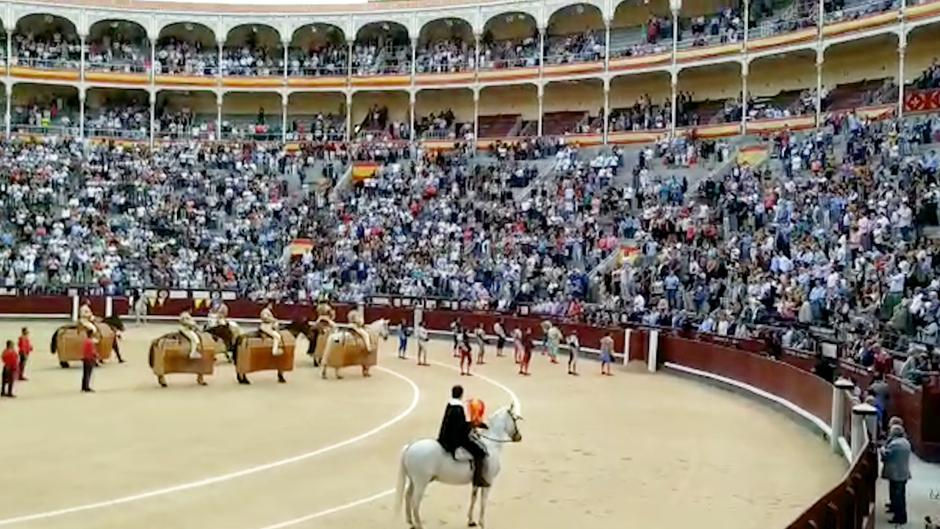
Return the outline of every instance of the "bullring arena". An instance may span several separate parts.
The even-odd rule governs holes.
[[[272,372],[253,373],[250,387],[236,384],[233,367],[221,358],[207,387],[197,386],[192,375],[170,375],[168,388],[159,387],[146,362],[149,341],[178,327],[170,323],[129,324],[120,343],[126,363],[109,362],[94,373],[95,394],[79,394],[79,369],[62,369],[46,347],[60,321],[6,319],[0,329],[7,336],[28,324],[38,348],[29,370],[30,382],[19,385],[19,402],[3,404],[4,442],[3,468],[14,469],[0,477],[0,527],[70,528],[85,527],[217,527],[253,529],[289,527],[405,527],[403,520],[393,520],[392,492],[401,446],[418,437],[435,436],[450,386],[459,382],[493,409],[515,401],[522,414],[522,442],[507,449],[504,475],[496,482],[488,514],[489,526],[568,528],[588,522],[591,527],[697,527],[732,528],[784,527],[843,478],[847,461],[792,412],[696,379],[665,372],[650,373],[639,352],[638,332],[630,340],[634,362],[618,368],[613,377],[600,377],[597,362],[583,357],[578,378],[566,375],[564,364],[552,365],[544,355],[535,359],[530,378],[518,376],[511,356],[497,358],[491,342],[485,365],[475,367],[474,377],[458,376],[450,339],[431,340],[429,368],[415,366],[413,341],[408,360],[397,359],[395,338],[382,343],[379,367],[369,379],[348,368],[344,380],[322,380],[306,355],[300,353],[286,384],[278,384]],[[428,528],[464,526],[468,493],[463,487],[432,486],[423,510]],[[432,330],[455,315],[446,311],[425,311],[423,317]],[[367,318],[413,314],[413,309],[367,309]],[[52,298],[45,306],[67,308],[70,300]],[[658,338],[667,355],[666,338]]]

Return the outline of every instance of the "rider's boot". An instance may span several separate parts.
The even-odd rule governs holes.
[[[475,458],[474,462],[474,466],[473,485],[477,487],[481,487],[485,488],[490,486],[489,485],[484,478],[485,462],[485,456],[480,458]]]

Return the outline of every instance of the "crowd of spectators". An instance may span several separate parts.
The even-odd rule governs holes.
[[[307,50],[291,49],[289,53],[289,76],[315,76],[319,75],[334,76],[345,76],[348,72],[348,48],[341,43],[336,45],[330,44],[317,48],[312,48]]]
[[[923,227],[937,225],[940,158],[934,150],[920,146],[937,138],[937,122],[930,120],[907,126],[889,122],[870,122],[851,114],[834,128],[802,135],[780,134],[770,144],[774,159],[758,168],[736,164],[702,183],[690,201],[683,184],[676,182],[639,183],[639,225],[630,225],[637,249],[621,268],[606,278],[601,297],[610,309],[625,312],[628,319],[646,324],[696,328],[700,331],[744,337],[753,332],[753,324],[795,326],[822,325],[837,328],[842,335],[860,334],[868,340],[872,331],[891,334],[936,345],[940,312],[940,283],[935,279],[940,260],[940,244],[923,236]],[[799,338],[798,331],[791,331],[787,340]]]
[[[733,43],[743,41],[744,33],[744,22],[738,10],[726,6],[722,11],[713,15],[696,17],[687,21],[680,20],[680,32],[679,36],[680,46],[690,42],[692,46],[707,46],[722,43]]]
[[[100,40],[89,42],[86,59],[86,69],[91,70],[127,73],[143,73],[149,69],[150,57],[150,49],[146,40],[138,41],[105,35]]]
[[[491,69],[537,67],[539,63],[539,40],[537,35],[518,40],[494,40],[488,32],[481,41],[479,64],[480,69]]]
[[[671,126],[671,101],[667,98],[663,104],[654,104],[648,94],[640,98],[632,107],[620,108],[611,110],[609,128],[611,132],[665,129]]]
[[[352,69],[353,75],[411,74],[411,47],[407,45],[397,45],[391,42],[379,41],[375,43],[358,43],[353,47]]]
[[[43,68],[63,68],[78,69],[81,61],[81,46],[77,34],[64,34],[57,31],[48,34],[16,33],[12,34],[13,47],[12,51],[14,64],[25,66]]]
[[[242,46],[224,48],[222,56],[222,74],[234,76],[282,76],[284,67],[283,52],[277,49],[269,49],[265,47],[249,43]]]
[[[475,44],[459,38],[440,40],[426,43],[416,51],[416,73],[455,73],[475,69],[476,61],[476,51]]]
[[[584,32],[567,35],[555,36],[547,36],[545,46],[545,64],[559,64],[600,61],[605,58],[605,34],[588,30]]]
[[[150,131],[150,109],[148,105],[109,104],[105,103],[98,108],[87,110],[85,116],[85,135],[91,137],[97,136],[124,137],[139,139],[145,139],[149,137]]]
[[[344,114],[324,113],[320,112],[308,118],[295,118],[289,123],[288,134],[288,139],[319,143],[341,141],[345,140],[346,124],[346,118]]]
[[[198,42],[190,42],[173,38],[169,38],[159,41],[156,47],[154,70],[155,74],[178,75],[209,76],[218,75],[219,55],[218,49],[211,46],[204,46]]]
[[[73,113],[66,102],[59,97],[50,101],[31,101],[26,104],[14,104],[11,109],[11,125],[14,130],[22,130],[30,132],[54,132],[69,134],[77,132],[72,129],[76,122]]]
[[[940,88],[940,64],[937,59],[934,59],[929,67],[919,76],[912,83],[911,88],[920,90],[929,89],[936,89]]]

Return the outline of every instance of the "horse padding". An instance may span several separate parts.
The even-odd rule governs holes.
[[[76,326],[76,324],[71,324],[59,328],[56,332],[56,353],[60,362],[82,361],[82,346],[86,337],[86,331],[84,327]],[[111,357],[116,339],[116,332],[108,325],[101,322],[96,322],[99,334],[96,346],[99,359],[103,361]]]
[[[151,366],[156,376],[178,373],[204,375],[212,375],[214,370],[216,341],[213,336],[205,332],[197,332],[201,343],[196,347],[201,356],[197,359],[189,359],[190,347],[190,342],[179,332],[165,335],[158,338],[151,343]]]
[[[372,367],[378,364],[378,343],[380,339],[377,333],[366,331],[370,334],[371,349],[367,348],[361,336],[353,330],[343,327],[333,328],[324,349],[331,348],[325,367],[338,368],[354,366]],[[325,351],[322,351],[318,362],[322,361]]]
[[[285,330],[278,331],[282,340],[281,355],[273,356],[273,340],[265,335],[243,335],[239,340],[236,353],[236,370],[238,374],[245,374],[258,371],[271,370],[282,372],[292,371],[294,366],[294,358],[295,340],[292,334]]]

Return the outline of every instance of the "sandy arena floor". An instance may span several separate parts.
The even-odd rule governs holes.
[[[595,362],[581,361],[582,377],[567,377],[564,366],[550,365],[545,357],[534,358],[531,378],[518,377],[511,359],[493,357],[471,378],[458,376],[448,341],[432,341],[430,368],[395,359],[396,339],[387,340],[376,376],[364,380],[351,368],[344,380],[321,381],[304,355],[284,386],[276,383],[274,373],[254,373],[251,387],[237,386],[231,364],[219,363],[208,387],[197,387],[192,376],[170,375],[170,388],[159,388],[145,360],[148,341],[174,326],[130,327],[124,337],[125,364],[110,363],[95,372],[95,394],[80,394],[80,368],[61,369],[48,351],[49,337],[59,323],[28,321],[36,351],[27,372],[30,381],[16,384],[17,400],[0,400],[0,526],[58,529],[94,528],[265,529],[288,527],[342,529],[406,527],[403,520],[393,520],[392,496],[399,452],[408,440],[435,435],[452,384],[463,383],[469,396],[483,398],[491,411],[511,401],[513,391],[521,403],[523,443],[507,447],[505,467],[490,496],[488,527],[695,529],[781,528],[839,479],[845,467],[814,434],[775,410],[733,393],[666,374],[649,375],[638,369],[619,369],[615,377],[599,377]],[[428,529],[465,527],[468,489],[432,485],[422,511]],[[0,338],[15,339],[24,322],[0,321]]]

